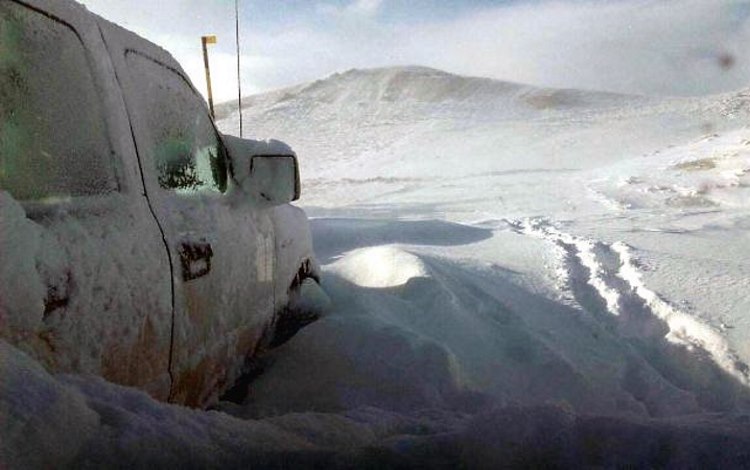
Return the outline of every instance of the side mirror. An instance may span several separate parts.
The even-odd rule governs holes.
[[[232,178],[241,191],[252,196],[260,202],[271,205],[278,205],[298,200],[300,196],[300,178],[298,161],[295,154],[287,144],[276,140],[258,141],[245,139],[224,135],[223,139],[230,156]]]
[[[300,181],[297,157],[293,155],[254,155],[251,160],[250,167],[250,183],[262,200],[275,205],[287,203],[298,200],[300,196]]]

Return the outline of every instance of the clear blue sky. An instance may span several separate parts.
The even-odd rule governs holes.
[[[545,86],[610,90],[619,92],[670,95],[708,94],[750,86],[750,0],[404,0],[240,0],[243,50],[243,87],[249,94],[320,78],[346,69],[392,65],[426,65],[461,74],[484,76]],[[211,50],[218,101],[234,98],[234,0],[82,0],[90,9],[143,35],[173,52],[201,91],[204,87],[199,36],[210,33],[217,34],[220,42]]]

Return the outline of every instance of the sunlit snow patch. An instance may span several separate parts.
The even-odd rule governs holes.
[[[747,129],[741,129],[722,135],[714,135],[689,144],[673,147],[645,158],[627,160],[598,172],[605,176],[592,178],[589,184],[589,190],[593,198],[609,209],[622,210],[651,208],[681,210],[715,208],[721,206],[732,208],[743,208],[747,206],[750,171],[750,142]]]
[[[349,252],[330,266],[331,271],[352,283],[364,287],[380,288],[400,286],[406,284],[410,279],[418,277],[428,277],[428,270],[422,261],[416,256],[394,246],[380,246],[353,250]]]

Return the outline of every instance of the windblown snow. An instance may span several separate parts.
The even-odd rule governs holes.
[[[248,138],[277,138],[290,144],[300,158],[303,183],[302,207],[307,211],[331,306],[327,314],[252,366],[257,376],[211,412],[156,403],[144,394],[89,377],[51,376],[21,352],[2,343],[0,414],[6,428],[0,451],[9,465],[141,466],[175,464],[214,467],[245,465],[355,467],[362,465],[491,468],[521,466],[602,467],[743,467],[750,461],[750,271],[746,253],[750,237],[750,102],[747,91],[702,98],[654,98],[568,90],[548,90],[478,78],[461,77],[417,66],[343,72],[323,80],[249,98],[243,113]],[[2,221],[2,234],[33,244],[36,236],[17,206],[0,198],[16,217]],[[236,133],[239,118],[229,103],[218,108],[222,132]]]

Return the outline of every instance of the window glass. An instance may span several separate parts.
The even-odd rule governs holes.
[[[118,189],[114,170],[112,152],[100,103],[82,43],[76,33],[68,26],[11,1],[1,1],[0,6],[0,189],[8,191],[17,199],[26,200],[102,194]]]
[[[226,187],[227,172],[225,151],[201,99],[179,73],[139,53],[130,51],[126,56],[126,62],[138,84],[140,105],[145,112],[146,123],[152,134],[154,147],[153,152],[159,185],[165,189],[186,193],[201,191],[223,192]]]

